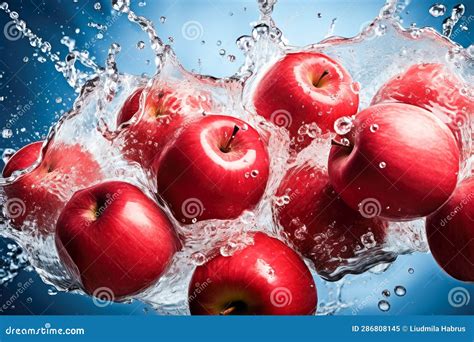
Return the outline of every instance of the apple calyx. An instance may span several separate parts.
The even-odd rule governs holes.
[[[317,81],[318,82],[313,82],[313,86],[317,88],[321,88],[322,86],[321,82],[322,82],[324,77],[328,75],[330,73],[326,70],[325,70]]]
[[[227,153],[231,151],[231,150],[230,146],[240,128],[236,125],[234,125],[233,131],[231,136],[227,142],[225,146],[221,147],[220,149],[223,153]]]

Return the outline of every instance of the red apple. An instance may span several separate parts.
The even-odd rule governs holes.
[[[433,114],[416,106],[398,103],[389,103],[372,106],[359,113],[355,118],[351,132],[343,137],[337,137],[338,144],[333,146],[329,158],[329,174],[332,185],[350,207],[365,214],[374,212],[382,217],[397,220],[408,220],[425,216],[433,212],[447,200],[456,187],[460,161],[459,151],[454,137],[447,126]]]
[[[144,89],[140,88],[134,91],[124,104],[117,118],[117,126],[130,121],[130,126],[124,127],[122,135],[123,139],[123,153],[127,159],[140,163],[143,167],[148,168],[153,160],[162,150],[172,136],[183,123],[185,118],[201,114],[211,109],[210,95],[205,92],[195,90],[178,84],[159,84],[152,87],[144,100],[144,112],[140,118],[140,99]]]
[[[230,219],[238,217],[244,210],[253,208],[260,200],[264,192],[269,174],[269,157],[264,143],[256,130],[240,119],[221,115],[211,115],[199,119],[189,124],[178,136],[175,142],[170,145],[163,153],[162,157],[157,160],[157,170],[158,192],[170,208],[176,219],[187,224],[198,221],[210,219]]]
[[[330,184],[327,172],[309,162],[307,162],[301,166],[291,168],[284,177],[276,193],[276,199],[273,206],[273,210],[276,221],[284,230],[295,247],[306,257],[312,260],[318,273],[325,277],[333,277],[332,273],[339,267],[346,265],[349,259],[356,257],[360,253],[383,245],[388,224],[378,218],[367,215],[363,216],[359,212],[349,208],[334,190]]]
[[[436,212],[428,217],[426,223],[426,229],[428,241],[431,252],[438,263],[449,275],[461,281],[474,282],[474,178],[470,178],[465,180],[459,185],[450,199]]]
[[[167,268],[180,245],[172,225],[158,205],[135,186],[124,182],[110,181],[76,192],[63,210],[58,220],[56,230],[56,244],[62,261],[74,277],[79,279],[86,292],[99,297],[102,291],[114,299],[119,299],[137,293],[157,281]]]
[[[375,104],[390,101],[396,101],[416,105],[432,112],[448,125],[455,135],[459,145],[462,141],[460,127],[468,124],[470,115],[474,112],[474,98],[469,96],[469,92],[473,92],[472,87],[469,86],[442,64],[431,63],[415,64],[409,68],[405,72],[394,77],[381,87],[371,103]]]
[[[317,293],[315,283],[309,270],[301,258],[290,248],[282,242],[263,233],[254,233],[254,244],[236,252],[231,256],[224,257],[220,255],[212,259],[205,264],[197,267],[193,275],[189,286],[188,299],[191,315],[310,315],[315,313],[317,305]]]
[[[355,115],[359,104],[359,85],[353,81],[349,73],[337,62],[324,54],[311,52],[289,53],[271,67],[258,84],[253,99],[255,108],[257,113],[278,126],[282,126],[288,129],[296,150],[300,150],[311,143],[311,139],[308,135],[304,136],[299,134],[300,126],[307,124],[316,123],[323,133],[334,130],[334,123],[339,117]]]
[[[41,232],[51,232],[54,228],[56,220],[62,208],[66,203],[67,199],[78,189],[89,185],[102,177],[100,167],[91,154],[85,151],[78,145],[67,145],[50,142],[47,147],[41,162],[35,169],[17,179],[11,184],[4,186],[4,191],[7,196],[6,213],[11,219],[13,226],[20,230],[24,224],[34,223]],[[18,151],[8,162],[3,171],[3,177],[10,177],[14,171],[22,170],[31,166],[38,160],[43,142],[37,142],[26,146]]]

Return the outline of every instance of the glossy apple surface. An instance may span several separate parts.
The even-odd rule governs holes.
[[[460,159],[459,152],[455,139],[448,127],[430,112],[412,105],[396,103],[390,103],[372,106],[359,113],[355,118],[351,132],[343,137],[337,137],[339,144],[332,147],[329,159],[329,174],[332,185],[350,207],[362,213],[369,214],[373,211],[382,217],[395,220],[407,220],[425,216],[433,212],[445,202],[455,189],[458,177]]]
[[[172,137],[187,118],[201,114],[211,109],[210,95],[204,92],[193,90],[182,85],[166,84],[153,85],[145,96],[143,92],[144,88],[137,89],[125,102],[117,118],[117,126],[129,122],[128,126],[123,128],[122,133],[123,145],[122,150],[125,157],[140,164],[147,169],[155,157],[160,154],[166,144]],[[140,112],[140,100],[143,93],[144,99],[144,104],[143,113]]]
[[[375,96],[372,101],[373,104],[390,101],[396,101],[415,105],[430,111],[448,125],[455,135],[459,144],[462,142],[460,128],[469,122],[469,117],[474,111],[474,98],[469,96],[469,93],[474,94],[474,90],[442,64],[432,63],[415,64],[409,68],[403,73],[395,76],[382,86]]]
[[[110,181],[76,192],[67,204],[58,219],[56,231],[56,243],[60,257],[73,276],[78,278],[87,293],[100,297],[101,291],[116,299],[137,293],[157,281],[167,268],[174,254],[180,245],[171,223],[161,209],[137,187],[126,182]]]
[[[300,166],[291,168],[284,177],[276,193],[276,200],[273,206],[273,210],[276,221],[284,230],[291,241],[300,253],[312,260],[318,273],[325,277],[332,277],[332,273],[339,267],[347,264],[349,259],[355,257],[361,253],[383,245],[388,224],[377,217],[364,216],[347,206],[331,186],[327,172],[309,162],[308,162]]]
[[[263,233],[255,233],[254,238],[254,244],[236,252],[231,256],[226,257],[219,255],[196,269],[190,282],[188,299],[192,315],[310,315],[316,311],[317,303],[317,293],[315,283],[309,270],[301,258],[290,248],[282,242]]]
[[[91,154],[83,149],[78,145],[67,145],[50,143],[46,148],[42,161],[35,169],[17,179],[12,183],[4,187],[7,198],[7,213],[10,217],[14,227],[21,229],[24,224],[36,225],[41,232],[53,232],[56,219],[67,200],[76,190],[87,186],[99,180],[102,176],[100,167]],[[11,176],[13,172],[25,169],[33,165],[39,158],[43,142],[35,142],[19,150],[8,162],[3,171],[3,177]]]
[[[440,266],[451,276],[459,280],[469,282],[474,282],[474,178],[470,178],[461,182],[448,202],[443,205],[437,212],[427,218],[426,225],[426,230],[429,246],[432,254]]]
[[[353,81],[350,75],[341,64],[324,54],[308,52],[288,54],[271,67],[258,84],[253,99],[255,109],[257,113],[278,126],[287,128],[290,133],[290,137],[294,140],[293,145],[296,150],[300,150],[311,143],[311,136],[299,134],[300,128],[306,124],[316,123],[323,133],[334,130],[334,123],[339,117],[355,115],[358,109],[359,99],[359,85]]]
[[[259,201],[263,194],[267,183],[269,172],[269,159],[266,147],[257,131],[240,119],[221,115],[210,115],[193,122],[186,127],[157,161],[157,176],[158,192],[170,208],[176,219],[182,223],[190,223],[210,219],[230,219],[238,217],[244,210],[253,208]]]

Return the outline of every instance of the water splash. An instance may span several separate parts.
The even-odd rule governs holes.
[[[123,179],[142,188],[145,193],[152,195],[156,186],[145,170],[125,160],[121,154],[121,129],[116,127],[115,118],[126,98],[138,87],[145,87],[145,97],[149,89],[164,81],[208,93],[212,100],[213,111],[229,114],[245,120],[269,140],[269,151],[271,155],[271,173],[268,187],[260,204],[254,210],[244,213],[237,220],[197,222],[193,227],[185,226],[173,220],[175,227],[186,239],[184,249],[175,256],[173,263],[159,283],[135,297],[150,304],[161,313],[187,314],[187,286],[194,267],[203,263],[216,251],[229,256],[247,243],[246,232],[260,230],[286,239],[280,228],[273,223],[271,210],[275,192],[287,170],[317,156],[317,163],[325,164],[332,136],[319,136],[317,128],[307,127],[301,131],[301,135],[309,135],[314,139],[312,144],[295,157],[288,152],[289,140],[287,132],[267,122],[255,114],[251,98],[262,72],[285,53],[303,50],[318,51],[340,60],[364,90],[360,93],[361,108],[367,107],[378,88],[391,77],[415,63],[428,61],[442,63],[472,84],[474,77],[472,59],[466,51],[431,29],[403,29],[397,19],[409,2],[389,0],[372,24],[367,26],[360,35],[349,39],[330,37],[319,43],[302,48],[289,45],[271,17],[276,0],[258,0],[260,15],[250,34],[237,38],[237,44],[245,56],[245,62],[236,74],[228,78],[220,79],[190,73],[181,67],[171,48],[163,43],[151,21],[134,13],[128,0],[113,0],[113,8],[119,14],[125,14],[130,21],[137,24],[147,35],[156,58],[157,74],[152,78],[120,74],[116,64],[116,55],[121,51],[118,44],[111,45],[104,68],[93,62],[88,53],[77,51],[73,40],[64,36],[60,43],[68,47],[68,54],[62,62],[59,53],[51,53],[51,45],[47,43],[44,54],[55,63],[57,69],[80,94],[73,107],[51,130],[45,144],[78,143],[93,154],[101,165],[105,179]],[[427,250],[423,219],[413,222],[391,223],[387,241],[381,246],[363,242],[363,247],[354,257],[330,274],[319,275],[330,280],[336,280],[349,273],[383,272],[398,255]],[[11,229],[6,219],[0,223],[0,234],[13,239],[23,247],[30,261],[45,282],[60,290],[83,293],[79,284],[66,273],[58,258],[52,235],[44,237],[34,234],[36,222],[31,222],[29,228],[21,232]],[[341,293],[346,286],[343,280],[337,283],[335,296],[323,301],[320,314],[333,314],[354,304],[342,300]],[[14,20],[21,32],[37,46],[44,44],[40,37],[34,35],[18,17],[4,2],[0,8]],[[10,179],[0,179],[0,185],[10,184],[32,170],[34,166]],[[350,125],[348,119],[339,121],[338,129],[344,133]],[[75,66],[77,60],[88,69],[89,73],[79,72]],[[463,126],[467,133],[465,143],[470,146],[470,130]],[[378,127],[373,126],[370,131],[376,132]],[[3,158],[8,158],[12,153],[6,153]],[[169,216],[171,211],[164,207]]]

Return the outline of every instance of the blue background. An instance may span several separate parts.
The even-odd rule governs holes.
[[[175,50],[184,67],[215,76],[229,76],[237,71],[243,59],[235,43],[236,38],[251,31],[250,23],[258,18],[256,0],[164,0],[156,1],[132,1],[133,10],[153,21],[161,37],[167,42],[171,36]],[[395,315],[422,314],[474,314],[474,286],[454,281],[443,273],[427,253],[401,257],[384,274],[349,277],[343,293],[347,300],[363,299],[354,307],[342,310],[342,314],[372,314]],[[17,149],[30,142],[43,138],[51,124],[70,108],[76,94],[50,63],[40,63],[34,55],[35,51],[25,39],[13,41],[8,40],[0,33],[0,128],[10,124],[14,136],[7,138],[0,137],[0,154],[6,148]],[[101,40],[96,39],[97,29],[88,27],[89,22],[105,23],[112,12],[109,1],[101,1],[102,8],[99,12],[93,8],[97,1],[79,0],[9,0],[10,9],[18,11],[31,29],[53,45],[53,51],[59,51],[64,59],[67,49],[59,43],[64,34],[75,39],[79,48],[87,47],[99,64],[103,66],[109,45],[117,41],[123,48],[117,59],[119,71],[136,74],[146,73],[152,76],[154,69],[153,62],[147,64],[146,60],[154,61],[146,37],[137,26],[130,23],[122,16],[110,26]],[[384,1],[377,0],[344,1],[328,0],[279,0],[274,13],[274,19],[292,45],[304,45],[316,42],[324,38],[333,19],[337,18],[334,34],[342,36],[352,36],[377,15]],[[48,288],[35,273],[22,270],[14,280],[0,287],[0,306],[14,294],[18,287],[31,279],[33,285],[2,314],[139,314],[152,313],[142,303],[115,304],[100,309],[87,297],[61,293],[49,296]],[[449,10],[444,17],[435,18],[429,15],[428,10],[434,1],[416,0],[403,13],[404,25],[431,26],[440,29],[443,20],[457,1],[442,1]],[[466,32],[458,30],[454,39],[465,47],[473,43],[474,18],[468,19],[474,12],[473,1],[465,1],[466,11],[463,21],[471,30]],[[448,304],[448,292],[456,286],[463,286],[473,298],[468,305],[456,308]],[[200,22],[203,28],[202,36],[192,41],[184,39],[181,31],[184,23],[191,20]],[[377,302],[382,298],[381,291],[387,288],[393,293],[390,299],[391,309],[384,314],[377,307]],[[400,283],[408,289],[405,297],[394,297],[393,288]],[[11,115],[22,110],[26,105],[29,110],[11,124]],[[328,291],[318,279],[319,298],[324,299]],[[10,20],[4,13],[0,13],[0,28],[4,27]],[[0,255],[7,254],[6,241],[0,239]],[[142,39],[147,46],[142,51],[135,46]],[[237,56],[233,63],[227,58],[229,54]],[[224,57],[218,53],[222,48],[227,52]],[[414,268],[414,274],[408,274],[408,268]],[[146,6],[140,7],[138,2],[146,2]],[[162,16],[166,17],[165,23],[159,22]]]

